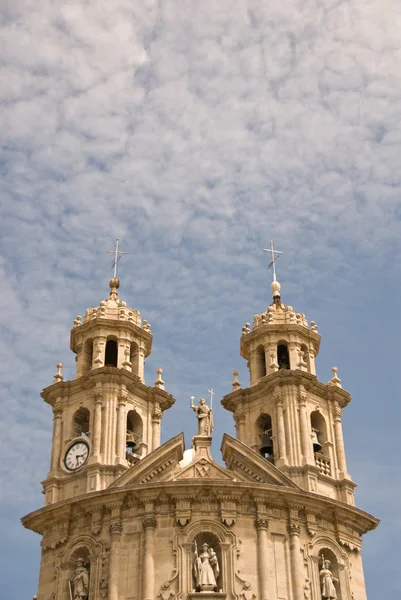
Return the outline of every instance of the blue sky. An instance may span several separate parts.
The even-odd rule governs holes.
[[[237,367],[243,387],[249,382],[246,366],[238,351],[242,325],[271,303],[270,274],[263,249],[272,237],[283,254],[277,266],[283,301],[317,322],[323,339],[317,365],[319,379],[329,381],[333,364],[354,400],[344,412],[343,423],[349,471],[357,483],[356,505],[383,519],[378,529],[365,537],[363,556],[369,597],[397,597],[401,591],[399,560],[401,544],[399,421],[400,307],[401,59],[400,39],[401,7],[396,0],[220,1],[93,0],[70,2],[15,0],[0,8],[1,43],[0,130],[1,134],[0,383],[2,400],[0,489],[3,542],[0,552],[0,598],[30,598],[36,591],[41,538],[23,529],[18,518],[43,504],[40,484],[48,470],[53,415],[38,393],[51,383],[59,360],[68,379],[74,375],[74,357],[69,350],[69,332],[75,317],[107,296],[111,262],[105,251],[119,235],[122,249],[130,253],[120,261],[121,297],[151,323],[155,347],[146,364],[146,382],[153,384],[156,367],[163,367],[166,387],[178,400],[162,421],[163,440],[185,430],[187,446],[196,427],[188,398],[216,389],[214,455],[218,459],[221,434],[234,431],[232,417],[219,406],[219,399],[231,390],[232,370]]]

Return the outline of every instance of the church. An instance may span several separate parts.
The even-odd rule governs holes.
[[[65,382],[60,363],[53,383],[42,391],[42,398],[52,408],[54,419],[50,469],[43,483],[45,506],[21,519],[24,526],[43,536],[37,600],[367,600],[361,554],[361,536],[376,527],[379,520],[354,506],[354,482],[348,472],[342,430],[342,414],[352,397],[342,386],[335,367],[331,381],[323,383],[316,377],[315,358],[319,351],[320,337],[316,323],[282,302],[280,286],[274,274],[271,305],[243,326],[239,349],[249,368],[249,387],[242,387],[234,370],[232,388],[220,402],[234,416],[236,437],[225,434],[220,444],[224,467],[214,461],[210,452],[213,427],[213,412],[205,399],[191,399],[194,423],[192,447],[185,450],[183,433],[160,445],[163,412],[174,409],[175,398],[165,389],[161,368],[152,386],[145,383],[144,363],[152,348],[151,325],[119,298],[119,279],[111,278],[109,297],[74,320],[69,345],[76,358],[76,378]]]

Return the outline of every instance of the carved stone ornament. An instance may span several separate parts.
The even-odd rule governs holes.
[[[70,588],[71,596],[72,600],[87,600],[89,591],[89,572],[85,565],[85,561],[81,558],[77,558],[77,566],[72,579],[69,583],[70,583]]]
[[[173,584],[178,576],[178,570],[174,568],[172,576],[169,580],[164,581],[157,596],[161,600],[169,600],[176,599],[177,595]]]
[[[111,534],[121,534],[123,529],[123,526],[121,522],[119,521],[115,521],[110,524],[109,529]]]
[[[153,516],[148,516],[143,519],[142,522],[143,529],[151,528],[156,529],[157,527],[157,522],[156,518],[152,515]]]
[[[259,517],[255,519],[255,526],[257,530],[260,529],[267,529],[268,527],[268,522],[267,518],[263,518]]]
[[[216,553],[207,543],[203,543],[201,548],[198,553],[197,543],[195,541],[193,569],[195,581],[195,588],[197,591],[204,592],[218,591],[217,586],[217,580],[220,573],[220,568]]]
[[[290,536],[299,536],[300,534],[300,527],[298,523],[294,522],[290,522],[288,525],[288,531]]]
[[[335,584],[338,583],[338,579],[334,577],[330,569],[330,564],[331,564],[329,560],[325,560],[322,554],[322,567],[319,574],[321,584],[321,588],[322,600],[337,600],[337,593],[335,588]]]

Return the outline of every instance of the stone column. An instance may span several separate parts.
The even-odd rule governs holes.
[[[95,405],[94,411],[93,430],[93,456],[98,458],[100,454],[101,441],[102,429],[102,392],[98,391],[94,393]]]
[[[300,429],[301,437],[301,448],[303,457],[302,464],[309,464],[313,462],[311,457],[312,449],[312,442],[310,432],[308,425],[306,411],[306,396],[301,394],[298,398],[299,408]]]
[[[304,582],[303,566],[301,562],[302,558],[300,548],[300,528],[298,523],[290,521],[288,526],[290,550],[291,570],[292,574],[293,594],[294,600],[304,600],[303,588]]]
[[[151,415],[152,417],[152,446],[151,450],[154,450],[160,446],[160,424],[162,416],[162,412],[159,408],[155,408]]]
[[[59,406],[55,406],[53,409],[54,416],[53,431],[52,449],[51,466],[51,471],[56,470],[58,466],[60,458],[61,442],[61,434],[62,414],[62,410]]]
[[[276,414],[277,432],[278,450],[277,457],[281,464],[287,464],[287,452],[286,447],[285,428],[284,424],[283,403],[283,399],[280,395],[276,399]]]
[[[122,459],[125,459],[126,443],[126,415],[125,411],[126,403],[126,398],[123,394],[118,397],[117,418],[116,448],[116,463],[121,462]]]
[[[341,408],[336,404],[333,410],[334,428],[335,439],[337,459],[340,478],[349,478],[347,471],[345,453],[341,420],[342,412]]]
[[[264,518],[257,518],[255,521],[255,525],[257,533],[257,549],[259,592],[260,600],[268,600],[268,539],[267,535],[268,521]]]
[[[155,517],[152,515],[144,518],[142,522],[144,533],[144,544],[143,567],[142,592],[143,600],[154,600],[154,544],[155,530],[157,526],[157,522]]]
[[[244,434],[245,414],[241,409],[234,414],[234,418],[236,426],[236,438],[245,443]]]
[[[144,383],[144,367],[145,353],[145,349],[142,347],[138,347],[138,370],[137,374],[142,382]]]
[[[120,553],[120,545],[121,535],[123,527],[121,521],[115,521],[110,524],[110,536],[111,540],[110,549],[110,558],[109,567],[110,571],[109,582],[109,600],[119,600],[119,575]]]

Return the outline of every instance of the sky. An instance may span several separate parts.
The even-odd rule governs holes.
[[[231,391],[232,371],[238,368],[243,387],[250,383],[245,362],[239,355],[240,328],[271,303],[269,260],[263,250],[271,238],[283,253],[276,265],[284,302],[318,323],[322,341],[317,363],[318,378],[327,383],[333,364],[354,401],[344,410],[343,423],[348,469],[359,486],[356,490],[356,505],[382,519],[380,526],[364,538],[363,555],[368,598],[398,598],[401,591],[401,536],[399,422],[401,205],[399,201],[401,180],[401,5],[398,0],[230,0],[165,0],[63,1],[0,0],[0,138],[1,142],[0,361],[0,490],[2,543],[0,547],[0,600],[31,598],[36,593],[41,537],[22,528],[19,517],[44,505],[40,483],[48,472],[52,429],[52,410],[40,399],[40,391],[52,383],[57,361],[62,361],[65,380],[74,377],[74,356],[69,349],[69,332],[75,317],[107,296],[112,261],[106,251],[119,235],[125,255],[119,263],[120,297],[152,324],[153,351],[146,364],[146,382],[152,386],[158,367],[162,367],[166,388],[177,400],[161,421],[163,441],[184,430],[187,448],[197,428],[188,398],[204,396],[212,385],[216,392],[213,455],[218,461],[222,432],[234,433],[232,415],[221,408],[219,400]]]

